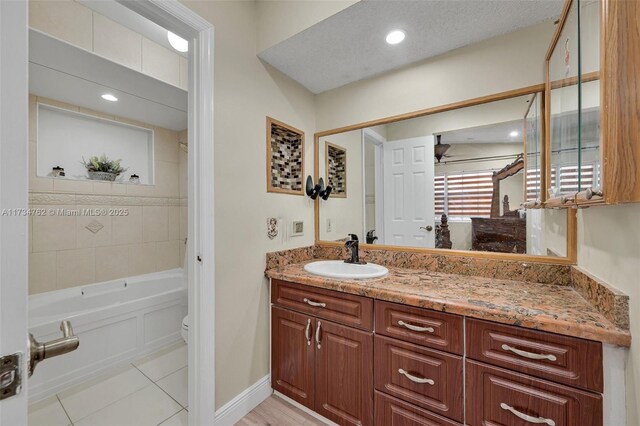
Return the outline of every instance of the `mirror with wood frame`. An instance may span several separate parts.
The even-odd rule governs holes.
[[[543,92],[537,87],[470,101],[457,108],[447,106],[407,115],[405,119],[394,117],[316,134],[316,180],[321,177],[327,182],[330,171],[328,154],[335,145],[345,150],[344,198],[331,196],[326,200],[316,199],[316,238],[319,244],[341,245],[349,234],[357,234],[365,247],[417,250],[498,257],[504,256],[563,263],[571,262],[575,212],[570,210],[524,209],[524,204],[538,196],[542,166]]]

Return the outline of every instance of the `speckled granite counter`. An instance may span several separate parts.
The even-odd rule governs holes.
[[[390,273],[386,278],[370,280],[344,280],[330,279],[309,274],[303,268],[304,262],[270,268],[266,272],[267,277],[384,300],[508,324],[536,329],[628,347],[631,340],[630,333],[614,324],[590,304],[573,288],[569,286],[546,284],[472,276],[455,275],[429,271],[389,267]]]

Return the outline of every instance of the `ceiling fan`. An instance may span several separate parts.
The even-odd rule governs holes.
[[[448,157],[450,156],[444,154],[450,149],[448,148],[452,147],[448,144],[441,144],[441,139],[442,135],[440,134],[436,136],[437,143],[434,147],[434,155],[437,160],[439,164],[441,160],[444,157]]]

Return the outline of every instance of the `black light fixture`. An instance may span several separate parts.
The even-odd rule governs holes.
[[[441,139],[442,135],[440,134],[436,136],[437,143],[434,147],[434,155],[437,160],[439,164],[442,158],[443,158],[450,147],[450,145],[448,144],[441,144]]]
[[[312,177],[309,175],[306,180],[305,191],[310,198],[314,200],[319,196],[324,200],[328,199],[330,194],[332,191],[332,186],[328,185],[325,189],[324,185],[324,181],[322,177],[320,177],[318,183],[314,185]]]

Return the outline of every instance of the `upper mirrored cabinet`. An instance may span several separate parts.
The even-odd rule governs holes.
[[[602,0],[568,0],[546,57],[546,123],[546,168],[541,180],[544,184],[543,198],[547,207],[563,207],[640,201],[640,174],[632,164],[640,158],[639,123],[640,103],[635,95],[639,92],[640,65],[638,25],[638,2]]]
[[[322,241],[342,241],[350,232],[360,235],[363,242],[376,245],[554,256],[567,257],[568,212],[564,210],[549,212],[544,216],[540,210],[527,211],[521,206],[531,198],[538,200],[541,149],[541,93],[531,93],[516,97],[320,137],[317,141],[317,154],[319,158],[319,176],[336,186],[335,169],[343,173],[341,196],[319,201],[319,236]],[[347,153],[338,167],[333,152]]]

